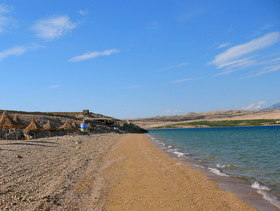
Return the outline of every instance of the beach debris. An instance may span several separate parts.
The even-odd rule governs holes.
[[[17,155],[17,158],[22,159],[23,157],[21,155]]]
[[[77,146],[76,149],[81,149],[81,146]]]

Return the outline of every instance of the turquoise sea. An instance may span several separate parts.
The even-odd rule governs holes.
[[[268,201],[280,209],[280,126],[262,126],[260,127],[234,127],[212,128],[175,129],[170,129],[150,130],[149,135],[153,141],[167,151],[179,157],[187,157],[192,159],[208,169],[211,172],[222,177],[236,177],[244,179],[250,183],[252,189],[254,189]]]

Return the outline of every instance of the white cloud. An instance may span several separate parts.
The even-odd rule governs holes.
[[[218,49],[227,47],[231,44],[229,43],[224,43],[222,44],[221,44],[217,47]]]
[[[54,89],[60,87],[60,85],[56,84],[49,86],[50,89]]]
[[[173,83],[181,83],[194,80],[198,80],[200,78],[187,78],[183,79],[177,80],[170,82]]]
[[[32,27],[32,28],[36,33],[37,36],[43,39],[47,40],[51,40],[59,38],[72,30],[77,27],[77,24],[71,21],[69,17],[64,15],[65,16],[59,16],[42,19],[38,21]]]
[[[24,46],[18,46],[14,47],[1,51],[0,52],[0,61],[1,61],[7,58],[7,57],[14,56],[19,56],[25,53],[29,50],[34,50],[42,47],[44,46],[38,46],[40,45],[32,44],[34,45]]]
[[[80,15],[85,16],[89,14],[88,10],[80,10],[78,11]]]
[[[9,16],[9,14],[11,11],[11,7],[7,5],[3,4],[0,4],[0,33],[6,30],[14,24],[14,20]]]
[[[215,58],[210,64],[215,64],[218,69],[228,66],[237,59],[248,54],[267,47],[272,45],[280,41],[280,32],[273,32],[261,37],[250,41],[246,43],[235,46],[230,48],[224,52],[220,54],[218,54]]]
[[[184,62],[174,65],[163,68],[161,71],[164,71],[178,68],[186,66],[190,63],[187,62]]]
[[[73,57],[68,60],[71,62],[77,62],[85,60],[87,60],[101,56],[108,56],[113,54],[118,53],[121,51],[117,49],[108,49],[110,50],[105,50],[100,52],[96,51],[91,52],[83,54],[83,55]]]
[[[28,50],[24,47],[18,46],[20,47],[14,47],[0,52],[0,61],[4,60],[5,59],[10,56],[18,56],[23,54]]]
[[[245,107],[242,109],[248,110],[252,110],[259,109],[264,105],[266,104],[266,101],[259,101],[261,102],[253,103],[251,104],[246,107]]]

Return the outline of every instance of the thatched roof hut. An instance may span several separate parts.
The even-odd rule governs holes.
[[[0,128],[3,129],[9,129],[16,128],[16,126],[13,121],[8,114],[7,111],[4,111],[0,119]]]
[[[59,128],[59,129],[70,130],[74,130],[75,128],[67,121],[60,127]]]
[[[33,130],[40,130],[41,129],[39,125],[38,124],[35,119],[31,119],[33,120],[30,122],[30,124],[24,129],[32,131]]]
[[[55,130],[55,128],[49,119],[47,122],[43,127],[44,130]]]
[[[25,128],[25,125],[24,124],[18,116],[17,113],[15,116],[14,114],[13,120],[17,128]]]

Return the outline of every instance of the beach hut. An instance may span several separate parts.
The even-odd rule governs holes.
[[[29,125],[25,128],[26,130],[31,131],[34,133],[34,138],[36,138],[36,132],[37,130],[41,130],[43,128],[40,128],[40,127],[34,118],[33,118]]]
[[[14,114],[13,120],[17,128],[21,128],[21,129],[25,128],[25,125],[24,124],[18,116],[17,113],[15,116]]]
[[[4,111],[1,117],[0,122],[0,129],[9,129],[16,128],[16,126],[14,122],[10,117],[7,112],[8,111]]]

